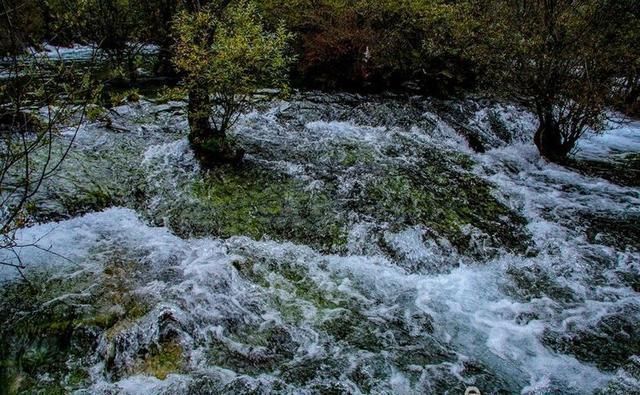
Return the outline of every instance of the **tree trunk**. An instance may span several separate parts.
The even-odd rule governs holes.
[[[239,163],[244,155],[244,151],[240,150],[236,151],[232,149],[226,141],[225,129],[217,130],[211,126],[209,119],[212,109],[209,93],[205,83],[199,84],[196,82],[189,88],[188,119],[190,129],[189,140],[198,160],[205,166],[210,166],[222,163]],[[187,0],[184,4],[186,9],[192,13],[201,11],[205,5],[210,4],[207,0],[203,1],[199,0]],[[220,0],[215,8],[217,10],[216,14],[220,14],[229,4],[232,0]]]
[[[542,156],[553,162],[562,163],[566,158],[570,150],[567,149],[566,144],[564,144],[560,129],[556,122],[550,117],[544,117],[544,120],[540,124],[540,126],[534,136],[534,142]]]
[[[209,121],[211,106],[209,96],[207,90],[199,87],[194,87],[188,91],[188,121],[190,129],[189,139],[191,144],[195,147],[199,147],[205,144],[207,140],[216,135],[216,134]],[[218,137],[224,140],[224,135]]]
[[[138,71],[136,66],[135,59],[131,57],[128,57],[127,62],[127,69],[129,81],[131,85],[132,85],[136,84],[138,76]]]
[[[190,129],[189,138],[190,143],[198,159],[203,165],[208,166],[223,163],[238,163],[242,158],[244,153],[240,150],[235,152],[226,141],[225,130],[217,130],[211,126],[209,119],[211,112],[211,106],[208,91],[200,87],[194,87],[189,90],[188,117],[188,121]]]
[[[633,88],[631,88],[629,92],[625,98],[625,105],[627,114],[634,116],[640,115],[640,84],[636,83]]]
[[[158,61],[156,67],[155,74],[170,77],[176,77],[178,74],[173,63],[173,59],[172,58],[173,54],[170,48],[170,44],[164,44],[160,46],[158,54]]]
[[[161,33],[159,35],[159,43],[158,62],[155,70],[157,74],[170,77],[176,77],[178,74],[173,61],[173,51],[174,37],[172,37],[172,23],[177,11],[177,3],[173,0],[164,0],[160,5],[157,12],[159,13],[159,23],[158,28]]]

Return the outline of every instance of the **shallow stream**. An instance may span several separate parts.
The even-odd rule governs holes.
[[[81,127],[72,152],[56,179],[44,186],[32,210],[32,225],[18,232],[21,244],[37,243],[19,251],[34,287],[27,286],[14,271],[0,267],[2,337],[0,383],[11,390],[86,394],[327,393],[460,394],[473,385],[485,394],[512,393],[539,394],[638,393],[640,374],[640,186],[621,185],[544,161],[532,143],[535,117],[514,106],[478,100],[444,102],[415,97],[304,94],[266,105],[242,117],[231,137],[249,153],[243,166],[203,171],[189,149],[184,102],[145,100],[113,108]],[[576,158],[622,164],[635,163],[640,147],[640,123],[613,124],[604,136],[590,136],[580,145]]]

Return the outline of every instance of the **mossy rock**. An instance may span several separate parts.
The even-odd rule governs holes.
[[[208,175],[194,185],[194,194],[198,201],[188,207],[176,209],[172,216],[180,221],[178,231],[183,230],[195,235],[214,234],[223,237],[242,235],[258,239],[265,237],[309,244],[321,250],[339,250],[346,242],[346,231],[345,226],[328,191],[307,191],[303,182],[250,166],[240,169],[229,167],[219,167],[210,171]]]
[[[529,302],[534,299],[547,297],[562,303],[575,303],[580,302],[579,298],[569,287],[563,286],[556,281],[544,268],[538,266],[524,267],[519,267],[511,266],[506,271],[507,277],[512,281],[504,286],[504,290],[513,297],[524,302]]]
[[[602,178],[619,185],[634,187],[640,186],[640,153],[630,153],[617,156],[616,161],[609,161],[581,160],[573,158],[568,158],[565,165],[587,176]]]
[[[173,341],[165,344],[154,345],[150,351],[138,362],[134,368],[135,374],[144,374],[156,377],[161,380],[165,380],[169,374],[178,373],[182,372],[184,368],[183,347],[177,342]]]
[[[97,105],[88,105],[85,111],[85,115],[88,120],[92,122],[101,121],[107,121],[108,119],[107,112],[108,110],[101,106]]]
[[[349,379],[354,382],[363,393],[383,393],[388,379],[392,374],[393,370],[391,363],[384,355],[375,354],[370,356],[364,357],[361,360],[357,361],[357,365],[351,368],[348,374]]]
[[[364,350],[376,353],[381,352],[386,349],[388,345],[382,333],[381,334],[375,324],[357,311],[339,310],[335,310],[332,314],[321,322],[320,329],[324,331],[338,341],[346,342],[349,346],[359,350]]]
[[[65,282],[55,278],[47,283],[42,275],[39,289],[22,282],[5,284],[0,295],[0,321],[1,325],[0,338],[0,388],[10,388],[9,393],[66,393],[63,384],[65,376],[69,373],[68,362],[82,358],[84,351],[81,347],[87,343],[92,343],[95,339],[91,333],[83,333],[80,337],[76,331],[76,320],[83,313],[71,306],[63,303],[53,304],[45,308],[41,307],[45,302],[80,288],[85,279]],[[38,379],[43,374],[50,378],[46,382]]]
[[[640,354],[640,309],[634,305],[624,305],[617,311],[604,315],[596,322],[574,323],[562,331],[546,330],[542,336],[543,343],[548,347],[559,353],[574,355],[579,360],[595,364],[601,369],[607,371],[613,371],[625,365],[630,357]]]
[[[596,391],[597,395],[640,395],[640,389],[637,384],[640,379],[640,357],[636,356],[631,356],[625,365],[617,371],[617,375],[603,388]]]
[[[112,106],[117,106],[128,102],[132,103],[136,103],[140,101],[141,97],[139,90],[135,89],[126,89],[128,90],[112,91],[110,99]]]
[[[2,364],[0,368],[0,387],[15,387],[17,392],[42,393],[66,393],[81,386],[87,380],[86,373],[81,367],[84,360],[95,352],[100,334],[120,331],[128,323],[134,322],[148,312],[150,306],[133,292],[140,280],[135,271],[136,263],[115,258],[106,263],[103,273],[86,271],[70,276],[64,273],[35,273],[30,276],[31,285],[20,281],[4,285],[0,293],[0,347]],[[46,382],[40,382],[36,378],[44,375],[50,379]]]
[[[501,203],[492,195],[491,188],[487,183],[469,173],[459,170],[448,170],[432,163],[415,170],[392,168],[366,186],[366,201],[354,208],[383,221],[388,221],[397,230],[412,226],[421,225],[433,230],[439,235],[448,239],[463,253],[468,251],[470,239],[464,230],[466,225],[471,225],[488,236],[492,247],[502,247],[515,252],[524,252],[530,243],[524,227],[525,223],[524,219]]]
[[[603,213],[596,214],[588,213],[582,213],[577,216],[578,220],[585,226],[585,231],[590,243],[599,243],[612,246],[622,250],[629,248],[640,250],[640,214],[629,211],[625,211],[622,215],[614,215]]]
[[[345,359],[333,358],[322,358],[318,359],[306,359],[294,360],[289,363],[285,364],[281,367],[280,378],[289,384],[300,386],[327,380],[339,380],[343,373],[348,371],[351,363]]]
[[[285,326],[273,326],[262,328],[249,325],[243,325],[235,328],[229,328],[227,339],[214,342],[208,351],[209,364],[229,368],[237,372],[254,376],[265,373],[270,373],[276,370],[278,366],[287,361],[292,359],[299,345],[293,339]]]

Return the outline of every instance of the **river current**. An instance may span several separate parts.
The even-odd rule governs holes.
[[[640,363],[640,190],[542,160],[532,142],[537,119],[517,106],[479,100],[439,102],[417,97],[373,97],[308,93],[264,106],[242,117],[231,137],[248,152],[242,168],[206,172],[197,164],[188,145],[184,102],[158,103],[144,99],[108,110],[101,119],[85,122],[59,175],[40,192],[34,223],[17,234],[21,244],[38,243],[19,251],[30,275],[46,289],[34,297],[36,307],[3,304],[3,317],[16,323],[64,321],[70,338],[65,346],[22,336],[23,354],[55,352],[61,367],[31,368],[32,388],[54,387],[81,394],[292,393],[461,394],[472,385],[484,393],[556,394],[638,393]],[[611,122],[604,135],[590,135],[579,145],[575,158],[613,163],[640,151],[640,122]],[[5,289],[22,293],[16,272],[0,267]],[[20,351],[4,350],[17,359]]]

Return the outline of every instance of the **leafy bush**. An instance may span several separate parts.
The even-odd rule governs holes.
[[[236,161],[241,153],[234,152],[225,140],[225,133],[236,121],[239,115],[253,105],[256,90],[263,87],[286,89],[287,73],[291,59],[286,50],[291,36],[281,25],[273,32],[267,31],[253,3],[240,1],[221,10],[213,7],[207,7],[191,12],[183,11],[176,18],[174,28],[177,41],[175,49],[175,64],[185,75],[185,82],[189,92],[189,113],[190,141],[201,159],[216,162]],[[210,123],[210,117],[213,121],[213,128]]]

